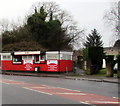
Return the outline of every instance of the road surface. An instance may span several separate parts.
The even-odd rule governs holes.
[[[95,104],[97,105],[102,104],[114,104],[118,105],[118,92],[119,94],[118,87],[119,85],[116,83],[97,82],[88,81],[76,80],[64,79],[60,78],[42,77],[21,76],[20,76],[4,75],[3,74],[2,79],[0,82],[2,83],[2,104],[86,104],[90,105]]]

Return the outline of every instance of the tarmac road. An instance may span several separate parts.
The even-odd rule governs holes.
[[[58,78],[41,77],[23,76],[17,76],[3,75],[2,78],[2,104],[98,104],[102,103],[109,104],[113,103],[114,104],[118,103],[116,98],[118,98],[118,85],[120,85],[116,83],[98,82],[94,82],[78,80],[74,80]]]

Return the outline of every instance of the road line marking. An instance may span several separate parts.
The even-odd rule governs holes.
[[[42,86],[46,86],[48,85],[44,85]]]
[[[10,85],[10,83],[4,82],[2,82],[2,83]]]
[[[79,101],[81,102],[79,103],[88,104],[90,103],[88,103]]]
[[[45,87],[29,87],[32,88],[47,88]]]
[[[78,95],[87,95],[83,93],[53,93],[56,94],[67,94]]]
[[[14,81],[16,80],[12,80],[4,79],[2,80]]]
[[[120,99],[117,97],[112,97],[115,98]]]
[[[82,91],[76,90],[69,89],[67,88],[57,87],[55,88],[59,88],[72,91],[76,91],[80,92]]]
[[[34,91],[38,92],[49,95],[53,95],[52,94],[40,91],[32,89],[25,87],[21,87],[23,88]]]
[[[4,81],[9,81],[20,82],[21,83],[22,82],[23,83],[25,81],[19,81],[6,79],[1,79]]]
[[[49,88],[57,88],[57,87],[46,85],[41,85]]]
[[[80,92],[82,91],[76,90],[69,89],[67,88],[57,87],[46,85],[41,85],[44,86],[51,88],[59,88],[67,90]]]
[[[1,80],[8,81],[15,81],[15,80],[3,79]]]
[[[120,103],[120,102],[116,102],[108,101],[89,101],[89,102],[102,103],[107,103],[112,104],[116,104]]]

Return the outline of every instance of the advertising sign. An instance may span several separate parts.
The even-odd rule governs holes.
[[[25,68],[26,70],[30,70],[32,67],[33,61],[31,60],[24,60]]]
[[[48,71],[58,71],[58,61],[56,60],[49,60],[47,61]]]

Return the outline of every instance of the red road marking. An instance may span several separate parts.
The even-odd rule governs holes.
[[[118,100],[114,98],[103,96],[95,94],[86,93],[78,91],[64,89],[58,88],[45,87],[43,90],[43,88],[35,87],[29,87],[32,89],[36,91],[40,91],[48,93],[54,95],[60,96],[74,100],[80,101],[83,102],[90,104],[117,104],[118,102]]]
[[[3,83],[12,84],[18,85],[21,86],[26,89],[42,93],[46,94],[51,95],[61,96],[62,97],[71,99],[76,101],[80,101],[81,103],[90,104],[112,104],[116,105],[114,104],[118,105],[120,102],[120,100],[119,102],[117,98],[115,98],[109,97],[95,94],[87,93],[75,90],[65,89],[67,88],[61,88],[55,87],[44,85],[33,84],[25,83],[21,81],[4,80],[3,80]]]
[[[94,94],[84,93],[87,95],[74,95],[70,94],[72,95],[60,94],[56,94],[56,95],[68,98],[74,100],[81,101],[79,102],[84,102],[90,104],[118,104],[118,100],[116,99],[111,98],[111,97],[102,96],[100,95]]]

